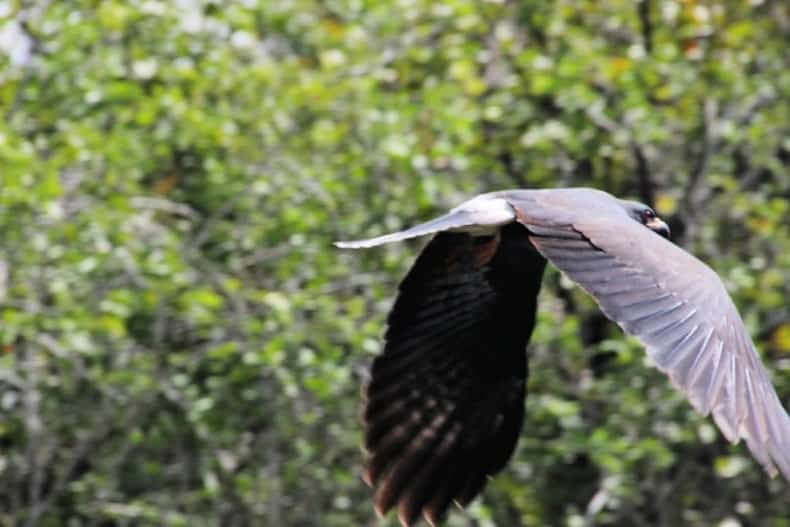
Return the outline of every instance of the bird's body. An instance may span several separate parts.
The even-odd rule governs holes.
[[[431,525],[439,522],[452,502],[465,505],[481,491],[488,477],[503,469],[515,447],[523,420],[527,370],[526,348],[535,322],[537,298],[545,265],[548,261],[590,293],[607,316],[644,343],[650,357],[703,415],[710,413],[729,441],[745,439],[751,451],[771,475],[780,472],[790,481],[790,422],[734,306],[718,276],[706,265],[668,240],[668,227],[646,205],[618,199],[597,189],[573,189],[500,191],[481,195],[451,210],[449,214],[401,232],[356,242],[338,242],[341,247],[364,248],[430,234],[435,234],[403,281],[389,318],[384,352],[374,360],[365,400],[365,445],[369,455],[365,479],[377,488],[376,505],[380,514],[397,505],[402,524],[411,526],[422,514]]]

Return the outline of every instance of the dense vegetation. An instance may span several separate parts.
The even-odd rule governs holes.
[[[41,1],[0,1],[0,410],[0,525],[345,526],[374,524],[371,491],[362,484],[358,395],[370,359],[377,351],[395,286],[422,243],[405,243],[363,253],[337,252],[330,241],[376,234],[421,221],[478,192],[509,187],[592,186],[653,203],[674,229],[676,241],[710,263],[727,283],[784,400],[790,406],[790,59],[790,5],[784,0],[445,0]],[[731,446],[646,361],[640,346],[603,318],[587,295],[551,270],[541,295],[540,322],[533,338],[527,419],[516,456],[467,513],[452,514],[448,526],[604,526],[649,525],[790,526],[790,484],[767,478],[742,445]]]

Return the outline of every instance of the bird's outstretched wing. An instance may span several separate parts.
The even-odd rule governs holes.
[[[351,241],[342,241],[334,243],[337,247],[354,249],[367,248],[394,242],[446,231],[454,231],[473,232],[483,234],[492,234],[501,226],[512,222],[516,217],[514,210],[507,200],[483,194],[456,207],[447,214],[405,230],[373,238]]]
[[[494,236],[474,237],[466,233],[443,232],[432,238],[400,285],[398,297],[389,316],[384,352],[375,359],[365,397],[365,447],[369,454],[365,477],[369,484],[377,488],[376,509],[381,514],[396,506],[402,523],[409,526],[423,515],[430,524],[437,524],[453,501],[465,505],[479,493],[489,476],[502,469],[513,452],[523,420],[527,370],[526,346],[534,325],[536,301],[546,260],[532,248],[523,225],[509,224]]]
[[[547,222],[545,214],[533,222],[528,210],[519,211],[520,219],[530,231],[533,244],[548,260],[593,296],[607,316],[642,341],[657,367],[668,374],[674,385],[686,393],[694,407],[704,415],[710,413],[725,436],[733,443],[743,438],[754,455],[771,475],[777,475],[777,469],[790,481],[790,418],[784,409],[738,313],[719,277],[703,262],[634,221],[600,216],[564,224]]]

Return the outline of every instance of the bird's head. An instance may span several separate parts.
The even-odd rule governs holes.
[[[670,239],[671,233],[670,229],[666,222],[660,219],[652,208],[642,203],[631,201],[620,200],[629,216],[643,225],[665,238]]]

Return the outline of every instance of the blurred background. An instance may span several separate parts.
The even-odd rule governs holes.
[[[371,491],[363,483],[359,391],[372,356],[380,350],[385,316],[399,280],[425,241],[408,242],[365,252],[336,251],[331,241],[381,234],[430,218],[476,193],[511,187],[591,186],[656,205],[682,245],[712,265],[729,288],[788,408],[790,401],[790,56],[790,4],[785,0],[446,0],[42,1],[2,0],[0,12],[0,526],[394,526],[395,519],[375,520]],[[515,458],[467,512],[452,514],[448,526],[790,526],[790,484],[768,478],[743,445],[732,446],[647,364],[642,348],[607,321],[585,294],[552,269],[546,278],[531,353],[528,414]]]

